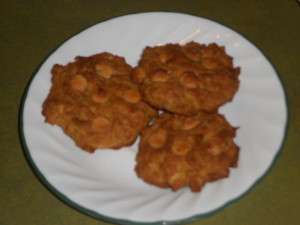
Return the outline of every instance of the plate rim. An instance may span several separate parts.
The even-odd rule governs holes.
[[[125,14],[108,18],[97,22],[78,31],[65,39],[59,44],[39,63],[37,67],[31,75],[26,85],[20,102],[18,120],[19,118],[18,129],[19,137],[25,158],[36,176],[47,189],[56,197],[66,204],[79,212],[97,219],[100,219],[109,222],[127,225],[172,225],[192,222],[212,215],[228,207],[238,201],[250,192],[255,189],[270,172],[274,166],[280,155],[287,138],[290,121],[290,114],[289,103],[286,88],[278,70],[273,64],[270,59],[259,47],[249,40],[246,36],[232,28],[219,22],[206,17],[199,16],[191,13],[167,11],[147,11],[143,12],[140,12]],[[275,73],[282,88],[283,93],[283,97],[286,115],[283,130],[283,134],[281,142],[276,153],[273,157],[273,159],[269,166],[261,176],[257,178],[253,184],[240,195],[224,203],[217,208],[206,213],[201,213],[189,216],[183,219],[175,220],[161,220],[150,222],[142,222],[116,218],[104,215],[80,205],[69,198],[54,187],[46,178],[35,163],[32,157],[26,141],[24,127],[24,110],[28,94],[33,80],[37,75],[39,70],[54,52],[65,43],[69,41],[72,38],[92,27],[105,22],[116,19],[119,19],[123,17],[143,15],[145,14],[163,14],[174,15],[189,16],[215,23],[226,28],[239,35],[253,45],[266,60],[274,70]]]

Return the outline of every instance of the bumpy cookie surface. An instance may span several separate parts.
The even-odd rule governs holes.
[[[93,152],[97,149],[102,148],[110,148],[117,149],[132,144],[143,129],[156,113],[149,105],[142,101],[138,86],[130,80],[130,74],[132,67],[125,62],[124,58],[107,53],[102,53],[88,57],[76,57],[74,61],[64,66],[55,64],[52,70],[52,86],[48,96],[43,105],[42,114],[46,117],[45,121],[51,124],[60,126],[66,134],[73,138],[76,144],[83,149],[89,152]]]
[[[240,68],[234,68],[232,57],[227,55],[224,48],[214,44],[204,45],[192,42],[182,46],[178,44],[167,44],[162,46],[150,47],[146,47],[143,52],[137,67],[133,71],[132,76],[134,81],[141,84],[141,90],[147,102],[156,108],[166,110],[170,112],[187,115],[192,115],[196,113],[200,110],[211,112],[217,111],[217,108],[227,102],[231,101],[239,86],[238,76],[240,72]]]
[[[237,167],[239,148],[233,141],[236,133],[236,129],[230,125],[222,115],[202,112],[191,117],[166,113],[159,115],[152,125],[146,128],[142,133],[138,152],[136,158],[136,165],[135,169],[138,176],[146,182],[153,185],[163,188],[170,188],[174,191],[187,186],[194,192],[199,192],[205,183],[217,180],[229,176],[229,167]]]

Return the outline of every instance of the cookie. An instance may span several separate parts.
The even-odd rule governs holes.
[[[89,152],[93,152],[97,149],[109,148],[116,149],[130,145],[134,142],[141,131],[156,114],[156,111],[142,100],[141,94],[137,85],[131,81],[130,74],[132,70],[131,66],[127,64],[124,58],[108,53],[102,53],[87,57],[76,57],[74,62],[71,62],[66,65],[60,65],[56,64],[52,69],[52,86],[48,96],[43,104],[42,114],[45,116],[45,122],[60,126],[66,134],[72,138],[79,147]]]
[[[178,44],[169,44],[153,47],[146,47],[143,52],[137,66],[133,69],[132,76],[133,80],[141,86],[141,91],[146,101],[154,107],[174,113],[186,115],[193,115],[200,111],[216,112],[219,106],[231,101],[239,86],[238,76],[241,68],[233,66],[233,61],[232,57],[226,54],[224,47],[219,46],[215,43],[207,45],[191,42],[182,46]]]
[[[154,121],[151,126],[147,127],[142,133],[136,158],[136,165],[135,169],[137,176],[146,182],[161,188],[171,188],[174,192],[184,187],[189,187],[194,192],[199,192],[206,182],[212,182],[229,176],[230,171],[229,167],[237,167],[239,148],[233,141],[237,128],[233,127],[228,123],[223,115],[201,112],[193,116],[176,115],[168,113],[164,113],[158,116]]]

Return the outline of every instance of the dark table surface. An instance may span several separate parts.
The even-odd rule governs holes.
[[[76,0],[30,1],[14,0],[10,1],[1,1],[0,8],[1,48],[0,72],[1,101],[0,172],[0,225],[32,225],[36,224],[43,225],[54,224],[91,225],[110,224],[82,213],[65,204],[51,193],[39,180],[26,160],[19,137],[18,126],[18,120],[21,98],[28,82],[38,67],[49,54],[63,42],[83,29],[100,22],[115,17],[138,12],[159,11],[182,12],[210,19],[230,27],[245,36],[261,50],[275,67],[286,90],[289,112],[289,124],[285,141],[282,147],[280,156],[266,177],[250,192],[238,201],[226,208],[200,220],[190,223],[196,225],[231,225],[236,224],[251,225],[255,224],[290,225],[299,224],[300,218],[300,147],[300,62],[300,8],[298,2],[294,0],[256,0],[250,1],[228,0],[158,0],[137,1],[114,0],[88,0],[82,1]]]

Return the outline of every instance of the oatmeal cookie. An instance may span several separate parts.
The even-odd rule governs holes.
[[[233,61],[232,57],[226,54],[224,47],[219,46],[215,43],[207,45],[191,42],[182,46],[178,44],[169,44],[153,47],[146,47],[143,52],[137,66],[132,73],[133,80],[137,83],[141,85],[141,90],[146,101],[154,107],[158,109],[162,109],[171,112],[186,115],[191,115],[195,114],[199,111],[216,112],[220,106],[232,100],[239,86],[238,76],[241,68],[233,66]]]
[[[97,149],[107,148],[118,149],[132,144],[143,129],[157,112],[143,101],[138,86],[130,80],[131,66],[127,64],[124,58],[108,53],[102,53],[87,57],[76,57],[74,62],[71,62],[64,66],[56,64],[52,69],[52,86],[48,96],[43,104],[42,114],[45,116],[45,122],[60,126],[66,134],[73,138],[76,144],[83,149],[89,152],[93,152]]]
[[[230,171],[229,167],[237,167],[239,148],[233,141],[237,128],[233,127],[228,123],[223,115],[201,112],[193,116],[176,115],[168,113],[163,113],[156,118],[151,126],[147,127],[142,133],[138,152],[136,158],[136,165],[135,170],[139,178],[143,179],[147,183],[163,188],[170,188],[174,191],[184,187],[189,187],[194,192],[199,192],[206,182],[211,182],[229,176]]]

